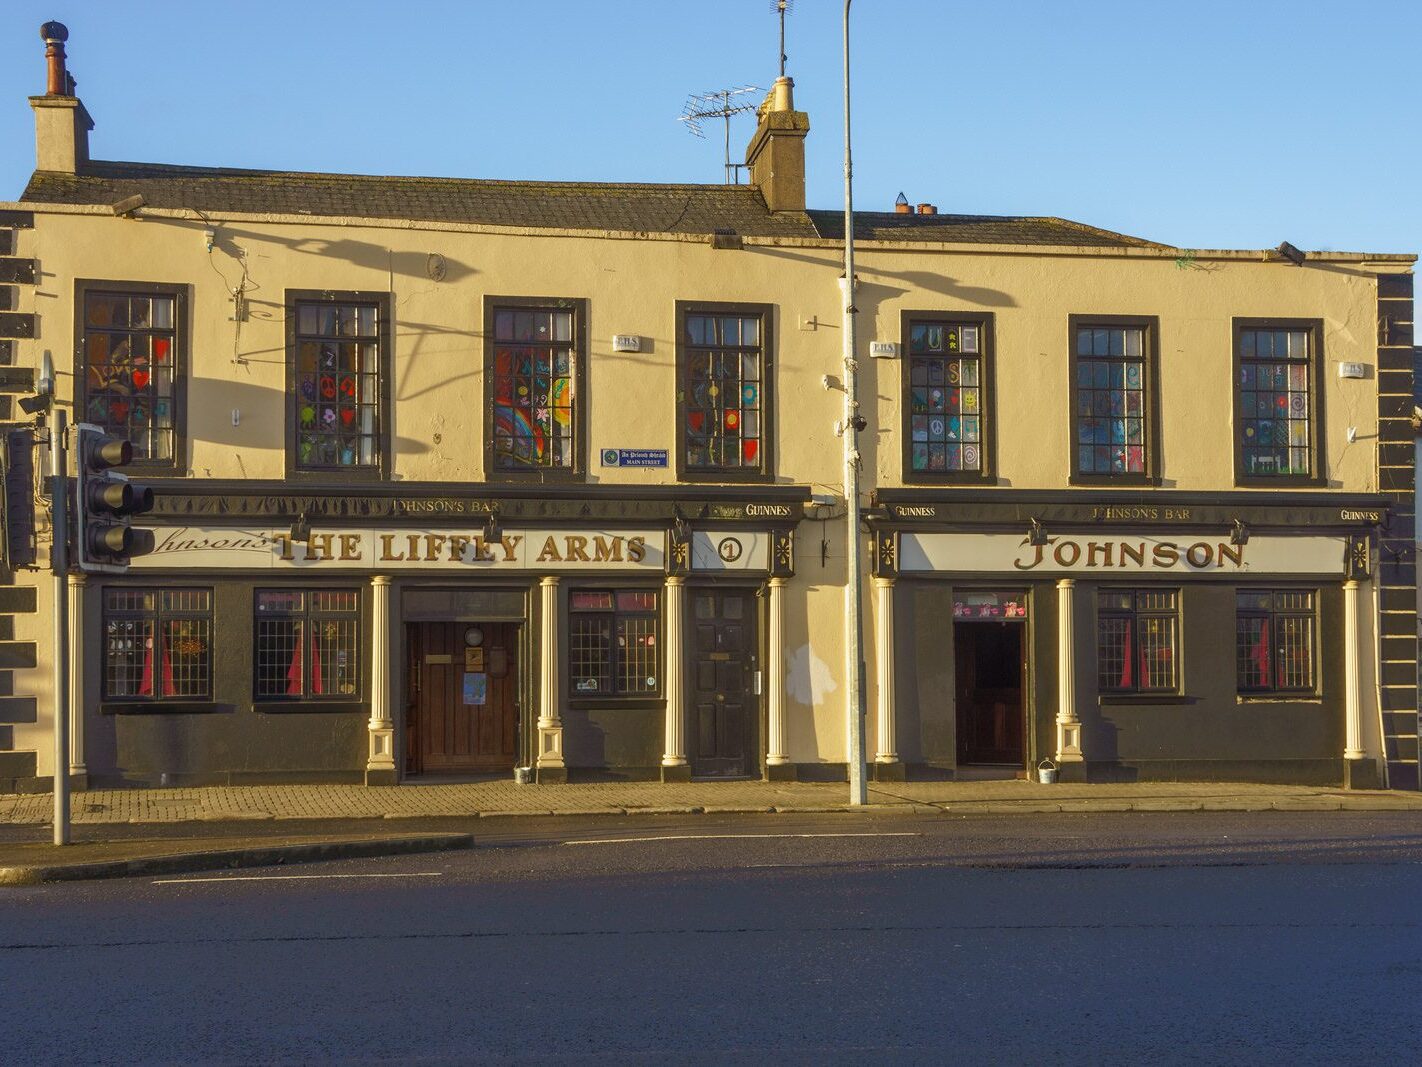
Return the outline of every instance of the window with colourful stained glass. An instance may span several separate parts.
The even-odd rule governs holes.
[[[328,590],[257,590],[255,597],[255,673],[254,694],[257,700],[307,699],[312,700],[354,700],[358,697],[360,664],[359,649],[360,615],[359,592],[352,589]]]
[[[578,467],[577,396],[579,376],[579,325],[572,307],[494,306],[492,310],[493,345],[490,372],[493,405],[491,433],[494,473],[574,471]]]
[[[1148,335],[1145,326],[1082,324],[1074,328],[1075,384],[1075,473],[1090,476],[1146,475],[1149,471]]]
[[[907,412],[910,474],[981,476],[985,470],[984,446],[987,416],[985,386],[985,324],[979,321],[963,322],[940,319],[910,319],[907,330],[908,342],[907,366],[909,397]]]
[[[1308,590],[1242,589],[1236,591],[1236,653],[1238,690],[1242,693],[1312,693],[1315,687],[1314,639],[1316,625],[1315,593]]]
[[[572,590],[569,595],[569,688],[573,696],[625,695],[648,696],[659,693],[658,596],[656,590]]]
[[[766,395],[769,381],[767,328],[768,314],[762,311],[688,307],[683,313],[680,358],[681,466],[685,472],[714,472],[724,474],[759,474],[767,472],[770,406]]]
[[[213,629],[212,592],[209,588],[148,589],[107,587],[104,591],[103,606],[104,647],[103,690],[105,699],[125,701],[160,701],[206,700],[212,697],[212,651]]]
[[[83,290],[83,390],[81,419],[132,442],[135,461],[163,465],[175,465],[179,380],[177,366],[180,291],[107,291],[90,287]]]
[[[1178,592],[1174,590],[1102,589],[1098,592],[1097,653],[1099,690],[1105,693],[1130,693],[1175,692],[1178,688],[1177,674]]]
[[[1236,330],[1238,382],[1239,473],[1246,478],[1311,477],[1314,473],[1315,430],[1312,380],[1317,353],[1313,351],[1316,335],[1312,328],[1302,324],[1272,328],[1242,326]]]
[[[295,417],[295,468],[300,471],[328,471],[379,470],[381,463],[381,351],[384,309],[378,302],[295,301],[295,317],[293,382]]]

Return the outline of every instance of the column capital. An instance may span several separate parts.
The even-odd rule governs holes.
[[[891,589],[896,585],[897,577],[876,575],[871,578],[872,584],[876,587],[882,589]]]
[[[387,574],[376,574],[371,576],[370,580],[372,585],[381,586],[387,586],[391,584],[392,580],[392,576]]]
[[[673,586],[680,587],[685,585],[686,581],[686,577],[682,575],[669,574],[664,576],[664,581],[667,586]]]
[[[543,575],[539,580],[541,588],[556,588],[561,582],[560,576],[552,575]]]
[[[1356,590],[1359,586],[1358,580],[1354,578],[1348,578],[1343,582],[1342,587],[1345,591],[1351,591]]]
[[[70,572],[67,576],[67,580],[69,588],[81,588],[87,585],[89,578],[88,573],[78,572]]]
[[[785,576],[776,575],[768,578],[768,585],[773,588],[784,588],[788,583],[789,579]]]
[[[1076,580],[1072,578],[1061,578],[1057,580],[1056,585],[1058,589],[1068,589],[1073,588],[1076,583]]]

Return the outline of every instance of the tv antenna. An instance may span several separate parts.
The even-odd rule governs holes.
[[[756,110],[759,104],[742,99],[748,94],[758,94],[763,91],[752,84],[689,96],[679,119],[693,135],[702,138],[706,137],[701,124],[706,119],[719,118],[723,120],[725,131],[725,184],[736,184],[739,170],[745,164],[731,163],[730,136],[730,120],[735,115]]]
[[[785,25],[786,16],[793,8],[795,0],[771,0],[772,9],[778,14],[779,22],[779,74],[782,78],[786,76]]]

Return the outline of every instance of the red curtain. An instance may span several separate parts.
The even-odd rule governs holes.
[[[153,644],[151,639],[145,641],[144,659],[138,691],[139,696],[151,696],[153,692]]]
[[[1262,685],[1270,685],[1272,681],[1271,659],[1269,643],[1269,632],[1268,619],[1261,621],[1260,630],[1253,649],[1250,654]]]
[[[1133,683],[1133,662],[1134,656],[1132,642],[1134,627],[1134,619],[1127,619],[1124,635],[1123,656],[1122,668],[1119,683],[1119,688],[1130,688]]]
[[[321,659],[318,651],[316,629],[312,626],[311,639],[312,679],[312,695],[324,695],[324,686]]]
[[[287,681],[286,696],[300,696],[302,691],[302,642],[299,635],[293,645],[292,656],[287,675]]]

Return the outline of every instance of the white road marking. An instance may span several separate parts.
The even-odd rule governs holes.
[[[444,872],[411,872],[409,873],[359,873],[323,874],[256,875],[252,876],[222,876],[162,879],[154,880],[153,884],[181,884],[221,882],[277,880],[307,880],[330,879],[438,877]]]
[[[856,838],[911,837],[923,836],[916,832],[827,832],[821,833],[714,834],[663,835],[634,837],[563,840],[562,845],[589,845],[681,841],[761,839]]]

